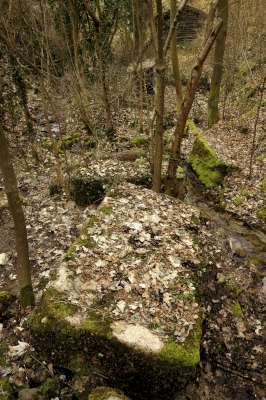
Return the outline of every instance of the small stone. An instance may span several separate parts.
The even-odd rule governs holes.
[[[126,305],[125,301],[122,300],[117,303],[117,307],[120,311],[122,314],[125,310]]]
[[[217,279],[219,283],[223,284],[225,282],[225,278],[224,274],[220,273],[217,274]]]
[[[0,266],[5,266],[8,262],[8,255],[5,253],[0,253]]]
[[[254,247],[251,243],[242,237],[240,236],[230,237],[229,240],[229,244],[233,254],[235,254],[241,257],[245,257],[253,251]]]

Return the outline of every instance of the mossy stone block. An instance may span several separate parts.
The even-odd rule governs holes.
[[[189,157],[189,163],[196,174],[201,183],[207,188],[212,188],[223,184],[224,179],[227,174],[232,171],[232,167],[226,164],[226,163],[219,159],[217,155],[206,139],[203,134],[197,132],[196,137],[194,142],[192,150]]]

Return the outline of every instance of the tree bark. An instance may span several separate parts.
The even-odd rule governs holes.
[[[175,33],[172,37],[171,42],[171,55],[172,67],[173,75],[175,83],[176,94],[177,106],[177,114],[180,111],[182,102],[182,88],[180,76],[179,66],[178,53],[176,41],[176,35]],[[170,0],[170,19],[171,25],[173,24],[177,9],[176,4],[176,0]],[[175,32],[176,34],[176,30],[175,28]]]
[[[100,80],[102,88],[102,98],[104,105],[106,117],[106,126],[108,135],[111,140],[114,136],[115,132],[112,114],[111,105],[109,98],[109,93],[107,81],[106,76],[106,65],[104,57],[104,51],[103,47],[101,43],[101,21],[94,12],[89,4],[88,0],[84,1],[87,12],[91,19],[94,25],[95,33],[95,44],[96,54],[98,61]],[[100,8],[99,3],[97,9],[100,15]]]
[[[156,40],[157,44],[156,48],[157,48],[156,60],[155,69],[155,122],[153,142],[153,184],[152,188],[154,191],[159,193],[161,188],[161,172],[162,166],[163,144],[163,128],[164,106],[165,78],[165,67],[164,63],[163,42],[163,19],[162,0],[156,0],[157,14],[158,18],[157,23]]]
[[[188,86],[181,108],[180,112],[178,117],[173,139],[168,167],[167,176],[168,180],[171,181],[175,178],[176,174],[176,170],[178,165],[178,161],[180,158],[181,145],[184,131],[189,113],[191,109],[195,96],[198,85],[201,75],[204,63],[210,51],[221,28],[222,24],[222,20],[219,19],[213,29],[209,37],[206,41],[204,46],[198,58],[197,62],[194,66],[191,73],[191,77]]]
[[[31,136],[33,135],[34,131],[33,124],[33,120],[29,109],[28,102],[28,97],[26,85],[21,73],[19,66],[16,60],[11,53],[12,52],[8,52],[8,57],[11,68],[12,74],[12,79],[16,88],[17,94],[24,112],[25,119],[27,128],[27,133]]]
[[[223,20],[223,25],[217,37],[214,54],[214,63],[208,104],[208,126],[211,127],[219,121],[219,104],[221,85],[223,74],[223,68],[225,48],[226,39],[228,22],[228,0],[219,0],[217,7],[217,11],[218,17]]]
[[[7,195],[9,207],[14,222],[15,232],[17,257],[16,270],[20,296],[20,300],[22,307],[33,306],[34,304],[34,297],[31,280],[31,272],[26,227],[24,214],[21,202],[19,196],[16,177],[12,163],[7,140],[4,133],[3,125],[0,123],[0,168],[3,175],[5,190]]]

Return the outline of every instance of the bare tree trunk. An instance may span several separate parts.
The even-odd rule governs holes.
[[[262,84],[260,88],[260,96],[259,103],[257,107],[257,111],[254,125],[252,143],[250,155],[249,170],[249,176],[247,177],[251,178],[252,177],[253,169],[254,153],[255,155],[256,146],[257,126],[258,125],[260,112],[262,105],[264,90],[265,90],[266,76],[265,76]]]
[[[111,138],[114,136],[115,132],[112,115],[111,106],[109,98],[109,93],[107,81],[106,76],[106,63],[104,58],[104,54],[103,47],[101,43],[101,37],[100,33],[101,25],[100,18],[96,15],[92,9],[88,0],[85,0],[85,5],[87,12],[91,19],[94,25],[95,31],[95,45],[96,53],[98,61],[100,76],[100,80],[102,87],[102,97],[105,109],[106,117],[106,126],[109,137]],[[98,13],[100,12],[100,8],[99,3],[97,7]]]
[[[176,31],[175,29],[175,33],[172,37],[171,44],[171,55],[172,67],[173,75],[175,83],[176,94],[177,104],[177,114],[180,111],[182,102],[182,87],[181,83],[179,67],[178,52],[176,42]],[[177,9],[176,4],[176,0],[170,0],[170,20],[171,24],[173,24]]]
[[[217,8],[217,13],[219,17],[223,20],[223,25],[217,37],[215,46],[214,59],[213,74],[212,72],[211,87],[209,96],[208,107],[208,126],[211,127],[218,122],[219,118],[219,104],[221,85],[223,74],[223,64],[224,58],[226,37],[227,33],[228,17],[228,0],[219,0]]]
[[[26,85],[18,66],[16,61],[12,55],[9,55],[9,60],[12,72],[12,79],[16,88],[17,94],[24,112],[25,120],[26,120],[27,132],[29,135],[33,135],[34,130],[33,126],[33,122],[31,114],[29,110],[28,103],[28,98]]]
[[[167,177],[170,183],[175,177],[176,175],[176,169],[178,165],[178,161],[180,158],[180,153],[184,130],[186,125],[187,119],[193,103],[198,85],[201,75],[204,63],[214,43],[218,33],[222,25],[222,21],[218,20],[210,35],[205,44],[198,58],[197,62],[192,69],[190,81],[188,85],[187,91],[184,98],[178,118],[174,134],[169,162],[168,167]]]
[[[144,114],[143,112],[144,108],[144,72],[142,67],[143,55],[143,39],[144,41],[143,32],[143,11],[141,5],[142,4],[141,0],[132,0],[133,22],[133,28],[134,44],[133,55],[134,73],[136,86],[136,90],[138,98],[139,106],[139,121],[140,131],[143,132],[143,128]]]
[[[156,192],[160,192],[161,186],[161,170],[162,166],[163,144],[163,128],[164,106],[165,78],[164,52],[163,51],[163,19],[162,0],[156,0],[157,14],[158,19],[157,22],[157,31],[156,33],[157,49],[155,71],[155,122],[153,144],[153,184],[152,189]]]
[[[0,168],[3,175],[5,190],[7,195],[9,207],[14,223],[15,230],[17,257],[16,270],[20,296],[20,299],[22,307],[33,306],[34,304],[34,297],[31,280],[31,271],[29,259],[29,254],[26,227],[24,213],[18,191],[17,182],[10,155],[7,140],[4,133],[3,125],[1,122],[0,127]]]
[[[154,29],[153,21],[151,21],[151,32],[155,42],[154,47],[156,51],[155,74],[155,88],[156,88],[154,105],[155,117],[155,125],[153,134],[152,149],[152,161],[153,189],[156,192],[160,192],[161,184],[162,157],[163,155],[163,129],[164,107],[165,81],[165,59],[173,37],[175,34],[178,17],[188,0],[182,0],[173,18],[165,43],[163,44],[163,19],[162,0],[156,0],[157,18],[157,29]],[[152,6],[150,1],[149,7],[151,10]],[[154,33],[156,37],[154,39]]]

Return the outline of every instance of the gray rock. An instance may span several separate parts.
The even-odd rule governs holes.
[[[0,253],[0,266],[5,266],[7,264],[8,260],[8,255],[5,253]]]
[[[233,254],[235,254],[241,257],[245,257],[249,255],[254,250],[254,246],[247,240],[241,236],[233,236],[229,238],[229,244]]]

